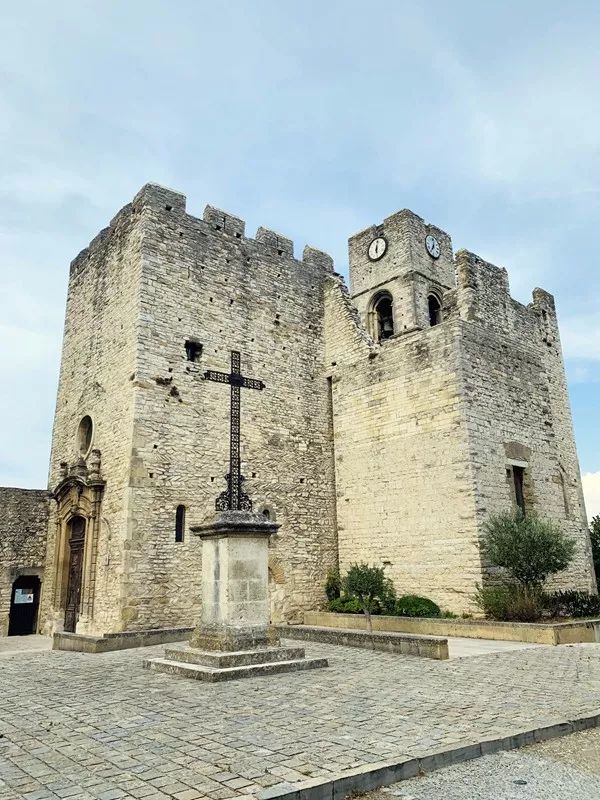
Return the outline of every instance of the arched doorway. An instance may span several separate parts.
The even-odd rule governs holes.
[[[68,576],[64,625],[64,632],[75,632],[80,609],[81,592],[83,567],[86,522],[83,517],[75,516],[68,522],[68,530],[69,536],[68,540],[69,556]]]
[[[14,581],[11,596],[8,635],[28,635],[36,632],[37,619],[40,591],[40,579],[36,576],[21,576]]]

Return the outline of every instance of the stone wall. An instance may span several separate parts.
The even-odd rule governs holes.
[[[453,611],[471,610],[475,584],[499,574],[481,561],[480,544],[485,519],[492,513],[516,507],[512,469],[519,465],[524,469],[527,508],[554,519],[577,541],[577,552],[571,568],[551,582],[555,586],[595,587],[564,369],[553,297],[535,289],[533,305],[526,307],[510,298],[507,273],[462,250],[453,261],[450,237],[404,210],[350,239],[351,298],[340,278],[330,281],[326,311],[327,362],[332,389],[340,566],[343,570],[356,561],[384,564],[398,591],[425,594]],[[372,302],[384,288],[393,300],[394,336],[379,343],[373,342]],[[442,323],[431,328],[426,299],[434,291],[442,298]],[[378,262],[368,261],[368,244],[376,235],[385,237],[388,251]],[[426,256],[425,236],[432,231],[440,243],[439,261]]]
[[[578,467],[553,300],[537,289],[532,306],[524,307],[510,298],[506,273],[465,252],[453,259],[451,237],[406,210],[350,239],[351,297],[328,256],[308,246],[297,260],[291,240],[263,227],[249,239],[242,219],[208,206],[201,219],[187,214],[184,195],[149,183],[72,264],[50,470],[50,489],[62,488],[59,517],[53,505],[48,544],[42,614],[46,630],[62,629],[65,580],[65,524],[78,507],[77,475],[95,483],[101,507],[88,504],[93,542],[86,551],[85,610],[77,630],[89,634],[194,625],[200,609],[201,547],[188,530],[212,517],[216,496],[224,489],[229,453],[229,385],[205,380],[205,370],[229,372],[232,349],[241,352],[243,374],[264,381],[264,391],[242,389],[242,468],[254,507],[282,525],[270,546],[272,621],[299,621],[302,611],[324,602],[323,584],[329,567],[361,560],[385,564],[399,591],[426,594],[456,612],[470,609],[473,589],[488,573],[480,554],[481,527],[487,513],[513,504],[507,466],[527,462],[527,496],[536,509],[560,519],[578,540],[577,558],[569,575],[560,579],[583,587],[593,586]],[[393,297],[394,336],[380,344],[373,341],[372,298],[384,289]],[[443,299],[443,324],[429,327],[428,296],[433,291]],[[384,235],[389,245],[384,258],[373,263],[365,256],[371,238]],[[93,420],[93,435],[84,453],[77,427],[86,414]],[[440,257],[432,260],[423,247],[427,233],[440,242]],[[182,536],[176,537],[177,506],[186,508]]]
[[[331,273],[331,258],[307,247],[301,260],[294,258],[291,240],[261,227],[253,239],[246,237],[243,220],[207,206],[202,220],[185,213],[185,197],[173,192],[165,195],[150,185],[133,205],[141,208],[143,232],[139,330],[136,361],[132,475],[129,489],[131,530],[125,553],[124,618],[127,628],[188,623],[197,617],[200,598],[200,542],[189,534],[189,526],[211,519],[217,495],[224,490],[229,455],[230,387],[203,379],[207,369],[229,372],[231,349],[241,352],[243,374],[263,380],[267,387],[262,391],[242,389],[242,464],[246,490],[258,511],[267,511],[281,526],[270,547],[271,585],[274,621],[299,619],[302,610],[322,603],[326,570],[337,561],[329,388],[324,375],[323,311],[325,285]],[[186,507],[186,526],[183,542],[175,542],[175,515],[178,504]],[[191,362],[185,347],[192,340],[200,351]]]
[[[390,339],[378,346],[369,342],[351,311],[339,282],[331,285],[327,313],[328,360],[331,366],[340,566],[343,572],[353,561],[386,564],[386,574],[393,580],[399,592],[425,594],[449,609],[467,609],[475,583],[482,577],[475,519],[475,496],[471,463],[467,457],[467,433],[464,421],[460,349],[460,326],[447,324]]]
[[[461,359],[464,384],[465,415],[469,438],[469,457],[473,465],[477,496],[477,517],[479,527],[488,515],[515,506],[514,483],[511,468],[514,463],[525,465],[525,502],[528,509],[556,520],[577,543],[576,555],[570,568],[550,582],[555,587],[595,588],[589,539],[556,314],[552,296],[540,289],[535,290],[533,304],[525,306],[510,298],[507,272],[465,251],[457,253],[458,289],[456,314],[461,317]]]
[[[49,497],[47,491],[0,487],[0,636],[7,635],[13,582],[19,576],[36,575],[42,581],[48,521]]]
[[[84,577],[85,616],[80,618],[78,632],[98,633],[121,629],[121,587],[124,551],[129,527],[129,483],[131,460],[136,342],[139,323],[140,219],[136,210],[130,205],[125,207],[71,264],[64,330],[62,357],[50,459],[49,486],[54,491],[66,472],[61,464],[75,465],[81,457],[86,463],[98,449],[106,484],[99,519],[89,526],[86,536],[86,567]],[[46,562],[47,583],[43,596],[41,615],[45,633],[63,629],[66,583],[64,565],[68,559],[65,531],[66,517],[59,519],[53,502]],[[78,425],[86,414],[94,421],[90,447],[83,451],[78,436]],[[97,541],[90,541],[92,527]],[[87,555],[93,551],[93,564]]]

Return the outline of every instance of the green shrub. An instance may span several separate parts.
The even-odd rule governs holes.
[[[574,553],[575,545],[554,522],[542,519],[532,514],[525,516],[518,511],[503,513],[490,517],[484,525],[484,547],[489,561],[494,565],[505,568],[513,580],[529,590],[541,589],[547,577],[566,568],[571,561]]]
[[[328,609],[333,612],[339,613],[362,614],[363,612],[363,608],[357,598],[349,598],[344,596],[336,598],[328,602]],[[378,613],[374,611],[373,613]]]
[[[485,587],[478,586],[474,599],[477,604],[482,610],[487,618],[503,621],[533,622],[542,619],[545,605],[543,593],[538,589],[516,584],[505,584],[505,585]]]
[[[352,564],[342,583],[343,587],[347,594],[358,600],[365,615],[367,630],[372,632],[371,614],[381,607],[376,598],[384,597],[388,589],[388,582],[385,577],[383,567],[371,566],[362,562],[362,564]]]
[[[384,585],[382,593],[375,598],[379,613],[386,615],[394,615],[395,613],[397,600],[396,592],[393,583],[390,578],[384,578]],[[377,614],[377,609],[372,612]]]
[[[441,610],[437,604],[431,600],[427,598],[414,595],[404,595],[396,600],[395,612],[397,616],[416,617],[439,617],[441,614]]]
[[[551,594],[545,595],[545,605],[551,615],[558,617],[572,617],[576,618],[585,617],[596,617],[600,616],[600,596],[583,591],[573,590],[567,590],[565,591],[557,591]]]
[[[326,578],[325,589],[326,595],[329,601],[334,600],[341,597],[341,581],[339,571],[337,568],[333,568],[328,571]]]

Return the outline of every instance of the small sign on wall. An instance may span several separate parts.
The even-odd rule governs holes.
[[[34,603],[34,589],[24,589],[19,588],[15,589],[14,604],[30,604]]]

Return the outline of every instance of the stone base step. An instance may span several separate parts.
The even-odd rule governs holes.
[[[143,667],[156,671],[207,682],[218,682],[237,679],[320,668],[329,666],[326,658],[303,659],[250,664],[239,666],[223,668],[215,668],[207,666],[176,661],[165,658],[156,658],[143,661]]]
[[[305,655],[304,647],[276,647],[252,650],[227,652],[219,651],[208,651],[186,646],[188,647],[179,647],[165,648],[165,660],[188,663],[220,669],[257,664],[270,663],[303,659]]]

